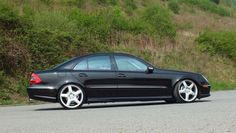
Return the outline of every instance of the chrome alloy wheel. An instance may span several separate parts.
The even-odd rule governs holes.
[[[182,81],[181,81],[178,87],[178,92],[181,99],[186,102],[191,102],[195,100],[198,94],[198,90],[197,86],[193,81],[189,80],[184,80]]]
[[[65,107],[71,109],[77,108],[81,105],[82,105],[84,97],[84,96],[83,92],[81,88],[75,85],[68,85],[64,86],[60,92],[59,99],[60,97],[60,103]]]

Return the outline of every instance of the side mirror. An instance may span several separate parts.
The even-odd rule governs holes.
[[[153,73],[154,69],[154,68],[150,66],[148,67],[147,68],[147,73]]]

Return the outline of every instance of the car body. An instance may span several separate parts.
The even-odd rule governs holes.
[[[132,55],[121,53],[97,53],[77,57],[59,65],[52,69],[43,71],[37,71],[32,74],[30,84],[27,90],[30,99],[52,102],[60,102],[64,108],[79,108],[83,103],[102,102],[129,101],[142,101],[161,100],[165,100],[168,102],[191,102],[198,98],[210,96],[210,89],[211,87],[206,78],[202,75],[197,73],[178,71],[155,68],[154,66],[139,58]],[[68,103],[70,106],[63,105],[63,99],[65,102],[71,98],[78,100],[79,96],[81,101],[79,106],[70,107],[72,103]],[[77,96],[69,92],[73,92],[82,93]],[[194,98],[188,101],[186,96]],[[181,99],[181,94],[187,92],[184,94]],[[65,94],[65,100],[63,97]]]

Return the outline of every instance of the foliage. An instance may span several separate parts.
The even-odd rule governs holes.
[[[48,5],[49,5],[54,1],[52,0],[40,0],[43,2]]]
[[[204,51],[206,51],[212,54],[219,54],[223,56],[226,56],[236,61],[236,44],[235,46],[236,38],[236,32],[225,31],[217,32],[210,31],[206,31],[202,33],[196,40],[199,44],[200,48]]]
[[[221,3],[220,2],[220,0],[209,0],[217,4]]]
[[[31,52],[32,58],[32,69],[41,69],[50,68],[52,64],[53,65],[54,65],[60,62],[64,59],[64,51],[68,49],[68,47],[64,46],[60,46],[64,44],[63,40],[64,41],[69,41],[66,35],[59,35],[62,33],[59,33],[47,30],[48,29],[43,29],[39,31],[31,31],[27,37],[25,41],[30,42],[28,43],[30,54]]]
[[[219,3],[221,3],[229,7],[231,7],[235,8],[236,6],[236,0],[223,0]]]
[[[196,6],[205,11],[209,11],[209,12],[217,14],[221,16],[230,16],[230,12],[228,10],[221,6],[209,1],[210,0],[181,0],[181,2],[193,5],[194,6]]]
[[[110,5],[116,5],[117,4],[117,0],[95,0],[93,1],[99,4]]]
[[[8,88],[5,87],[7,87],[6,84],[6,80],[4,74],[4,72],[2,71],[0,71],[0,91],[1,89],[0,98],[0,105],[2,100],[3,101],[10,100],[10,93]]]
[[[18,13],[18,12],[10,8],[10,6],[4,4],[0,4],[0,24],[4,26],[3,27],[9,30],[9,29],[13,29],[17,27],[20,27],[21,25],[20,19],[17,13]]]
[[[216,81],[213,80],[212,82],[210,79],[210,83],[214,86],[211,87],[214,88],[215,92],[217,90],[234,90],[232,89],[236,88],[236,84],[234,83],[228,83]]]
[[[179,14],[180,7],[179,6],[177,0],[170,0],[168,3],[168,7],[173,13],[178,14]]]
[[[137,8],[136,4],[135,4],[134,0],[125,0],[126,7],[130,10],[133,10]]]
[[[169,12],[164,8],[158,5],[155,5],[157,6],[147,8],[145,11],[143,16],[146,21],[153,26],[153,27],[156,31],[161,37],[168,36],[170,38],[174,38],[176,35],[176,29],[171,19],[171,16]]]
[[[3,71],[0,71],[0,84],[1,86],[4,82],[4,80]]]
[[[193,28],[193,24],[189,22],[185,22],[187,23],[181,23],[177,25],[177,28],[180,30],[188,30]]]

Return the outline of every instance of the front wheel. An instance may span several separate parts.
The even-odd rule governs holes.
[[[58,98],[60,103],[64,108],[69,109],[75,109],[81,107],[84,101],[84,92],[81,87],[78,86],[73,84],[70,84],[65,86],[59,91]]]
[[[198,95],[198,89],[196,84],[191,80],[186,79],[184,80],[183,80],[177,83],[177,85],[175,87],[174,92],[174,96],[177,102],[186,103],[195,101]]]

